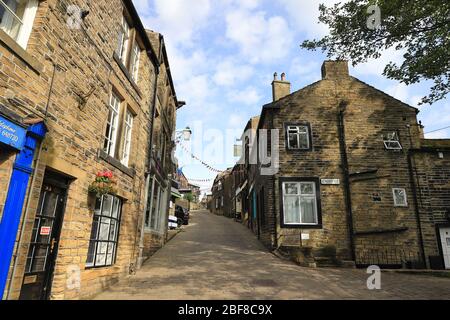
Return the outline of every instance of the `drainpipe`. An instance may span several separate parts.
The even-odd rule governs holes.
[[[145,234],[145,214],[147,209],[148,201],[148,197],[153,195],[152,194],[148,194],[149,186],[152,179],[151,178],[152,162],[153,154],[154,122],[156,115],[156,107],[158,88],[158,83],[159,77],[162,53],[162,37],[160,34],[159,41],[159,52],[158,61],[156,65],[155,76],[155,84],[153,92],[152,111],[151,110],[152,118],[152,128],[151,126],[149,141],[150,139],[150,152],[149,171],[149,175],[147,179],[145,187],[146,187],[146,199],[144,211],[142,217],[140,234],[139,247],[139,252],[137,264],[137,269],[140,269],[143,263],[143,258]],[[151,204],[150,209],[151,211]]]
[[[24,205],[28,185],[30,177],[33,172],[32,166],[34,158],[34,154],[39,142],[43,140],[46,134],[47,129],[42,121],[29,127],[26,138],[25,146],[17,156],[15,161],[5,204],[3,216],[0,225],[0,241],[1,245],[0,264],[0,300],[2,299],[6,285],[16,238]]]
[[[350,183],[349,166],[347,153],[347,149],[345,137],[345,113],[348,102],[342,101],[339,106],[339,138],[341,153],[341,158],[342,168],[344,175],[344,182],[345,196],[347,211],[347,220],[349,232],[350,245],[351,249],[351,257],[353,261],[356,261],[356,257],[354,239],[354,226],[353,222],[352,201]]]
[[[420,217],[420,210],[419,208],[418,193],[420,198],[421,196],[420,183],[418,179],[417,169],[416,168],[414,158],[414,149],[410,149],[408,152],[408,167],[409,175],[413,196],[416,221],[418,229],[418,233],[420,248],[420,253],[422,257],[424,265],[427,266],[425,251],[425,247],[423,238],[422,225]],[[410,148],[414,147],[411,134],[411,127],[407,125],[410,142]],[[416,176],[417,178],[417,187],[416,184]]]

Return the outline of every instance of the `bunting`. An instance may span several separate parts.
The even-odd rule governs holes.
[[[199,162],[210,171],[216,173],[220,173],[224,171],[222,170],[220,170],[213,167],[202,160],[189,151],[181,142],[181,140],[177,140],[176,143],[180,146],[182,150],[189,154],[192,158]]]

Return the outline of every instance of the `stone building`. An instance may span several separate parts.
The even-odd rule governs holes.
[[[158,51],[153,47],[134,7],[130,0],[90,1],[23,0],[18,7],[14,1],[0,2],[1,13],[0,40],[0,118],[2,134],[9,137],[9,141],[0,138],[0,180],[3,187],[0,193],[0,251],[0,290],[4,299],[78,299],[90,297],[134,270],[138,261],[140,244],[147,200],[145,187],[151,179],[149,172],[151,156],[153,111],[173,113],[168,116],[173,121],[175,108],[164,110],[155,106],[158,79],[161,61]],[[102,174],[112,175],[116,183],[108,195],[99,196],[89,191],[93,182]],[[161,95],[168,99],[171,94]]]
[[[409,155],[410,166],[414,183],[413,193],[415,193],[414,201],[417,205],[420,216],[420,232],[422,235],[424,246],[424,254],[429,262],[429,266],[433,269],[450,269],[450,139],[442,140],[437,140],[421,139],[420,148],[410,150]]]
[[[257,127],[257,138],[246,152],[246,160],[251,162],[247,169],[249,192],[248,204],[250,217],[254,217],[252,227],[266,247],[291,255],[304,265],[331,264],[346,262],[362,266],[372,264],[417,267],[436,265],[449,251],[445,237],[448,227],[449,190],[448,186],[448,145],[428,146],[431,142],[423,138],[423,126],[417,121],[418,110],[349,75],[348,64],[343,61],[326,61],[322,68],[322,80],[291,94],[291,85],[283,74],[280,81],[276,76],[272,84],[274,101],[263,107]],[[261,141],[265,133],[268,138],[264,152],[278,163],[261,163]],[[270,165],[277,168],[274,174],[264,174],[263,169]],[[252,162],[253,154],[259,154],[256,162]]]
[[[145,229],[145,234],[140,245],[141,251],[140,260],[140,264],[146,259],[163,246],[167,240],[168,220],[169,210],[174,209],[172,204],[174,199],[171,199],[173,194],[177,195],[177,192],[172,192],[173,179],[176,174],[177,167],[172,156],[172,151],[175,147],[176,117],[177,110],[186,104],[182,101],[178,101],[170,69],[170,65],[164,40],[164,38],[161,34],[147,30],[148,37],[158,57],[159,71],[156,90],[156,102],[153,115],[154,119],[153,132],[151,139],[153,148],[150,171],[150,175],[148,175],[145,190],[146,205],[144,221]]]
[[[232,171],[232,167],[223,172],[219,173],[214,181],[212,189],[212,205],[211,212],[215,214],[224,216],[229,217],[233,217],[233,199],[234,185]]]

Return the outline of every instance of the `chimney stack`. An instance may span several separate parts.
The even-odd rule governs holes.
[[[274,75],[274,81],[272,82],[273,96],[273,100],[274,102],[279,100],[284,97],[290,95],[291,91],[291,83],[287,81],[286,80],[286,74],[284,73],[281,74],[281,80],[278,80],[278,75],[276,72]]]
[[[322,68],[322,79],[336,80],[336,79],[349,77],[349,74],[348,61],[340,60],[334,61],[328,60],[323,63]]]

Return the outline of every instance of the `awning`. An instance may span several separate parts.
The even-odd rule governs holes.
[[[171,195],[177,198],[182,198],[182,196],[176,188],[172,187],[171,190]]]

